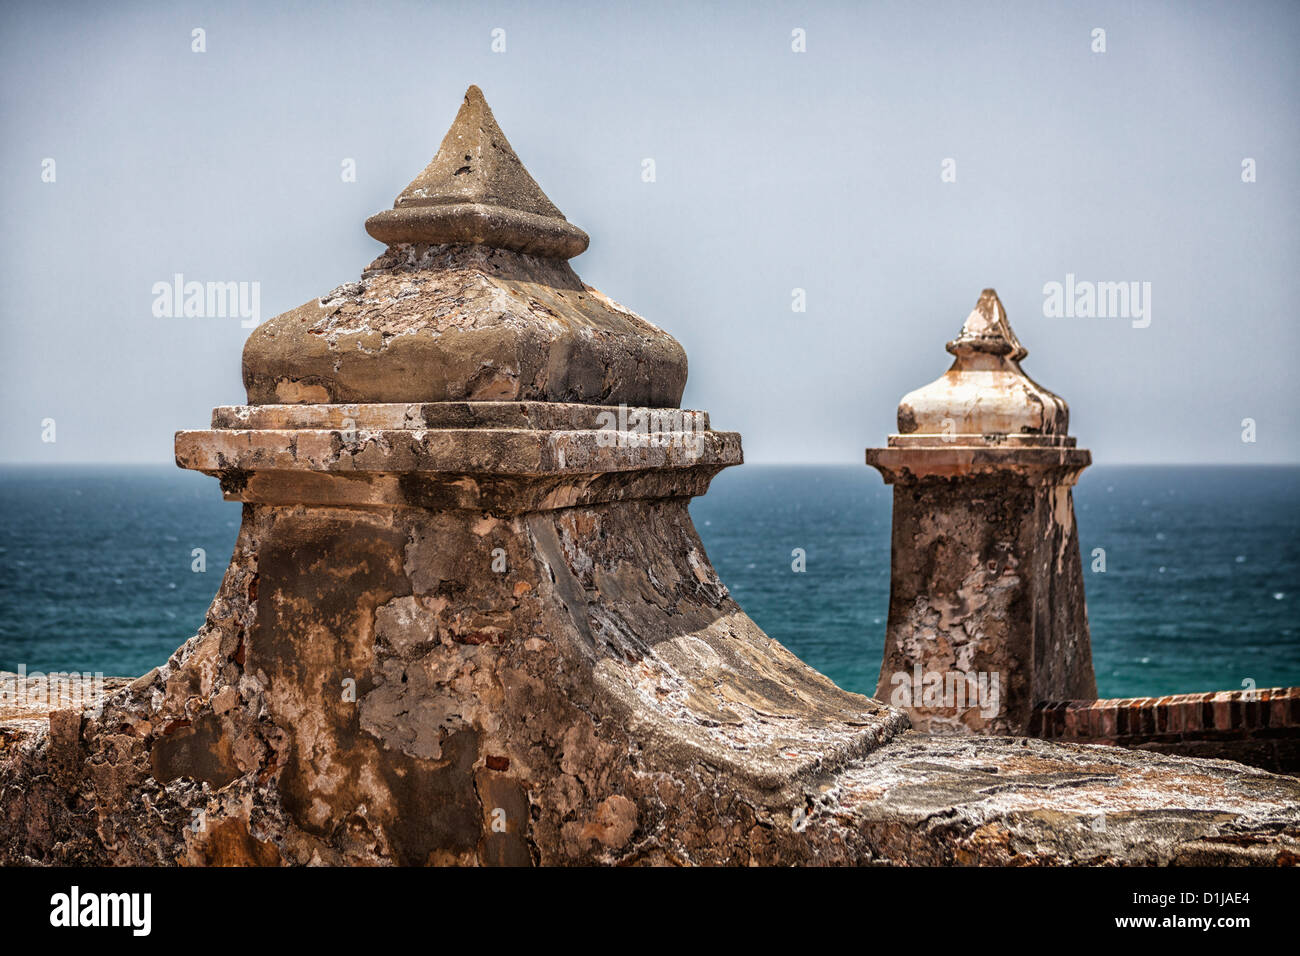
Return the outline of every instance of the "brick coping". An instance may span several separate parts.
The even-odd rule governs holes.
[[[1300,687],[1280,687],[1132,698],[1040,702],[1031,716],[1029,735],[1048,739],[1110,741],[1139,739],[1176,740],[1293,736],[1300,732]]]

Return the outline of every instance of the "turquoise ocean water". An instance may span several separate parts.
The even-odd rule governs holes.
[[[1300,586],[1300,467],[1095,466],[1085,472],[1075,494],[1096,669],[1101,696],[1151,695],[1255,686],[1300,685],[1300,632],[1294,615]],[[215,480],[169,467],[0,468],[0,669],[97,671],[134,676],[160,663],[199,627],[233,548],[240,505],[223,502]],[[771,635],[847,689],[872,694],[879,669],[889,588],[890,490],[865,466],[745,466],[725,471],[690,508],[711,559],[738,602]],[[1106,572],[1090,571],[1094,548],[1106,549]],[[794,548],[807,552],[805,573],[791,571]],[[206,552],[206,572],[191,571],[196,547]]]

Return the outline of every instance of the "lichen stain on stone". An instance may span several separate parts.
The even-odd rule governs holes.
[[[1056,570],[1058,574],[1065,574],[1067,555],[1072,547],[1077,550],[1077,545],[1074,540],[1074,515],[1071,489],[1067,486],[1054,486],[1051,491],[1052,522],[1044,532],[1057,541],[1056,558]]]

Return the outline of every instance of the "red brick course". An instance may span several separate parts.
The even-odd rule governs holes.
[[[1041,702],[1031,717],[1029,735],[1047,739],[1112,745],[1237,760],[1281,772],[1300,773],[1300,687],[1292,687],[1173,695],[1164,697],[1057,701]]]

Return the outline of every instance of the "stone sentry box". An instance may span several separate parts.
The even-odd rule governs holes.
[[[887,447],[867,450],[866,459],[894,487],[891,556],[891,591],[885,646],[877,697],[907,711],[917,729],[969,733],[1026,733],[1034,706],[1041,701],[1097,697],[1071,488],[1092,458],[1069,436],[1067,403],[1029,378],[1019,366],[1027,351],[1014,335],[996,292],[986,288],[955,339],[946,345],[954,363],[941,378],[903,397],[898,410],[898,434],[890,436]]]
[[[176,434],[176,462],[219,478],[226,497],[246,504],[236,551],[200,640],[216,677],[198,687],[190,725],[152,746],[153,773],[160,782],[196,776],[217,787],[248,780],[255,807],[275,806],[284,816],[272,842],[289,860],[530,863],[585,859],[598,852],[626,853],[654,804],[665,820],[684,810],[695,829],[694,806],[710,773],[727,775],[729,800],[746,789],[769,799],[815,765],[865,753],[907,726],[901,714],[838,688],[762,633],[729,598],[691,525],[686,505],[720,469],[743,461],[738,434],[711,430],[707,414],[678,408],[687,373],[686,354],[671,336],[583,283],[566,261],[588,247],[587,234],[565,220],[519,162],[478,89],[472,87],[433,161],[366,230],[389,246],[360,278],[264,323],[248,339],[242,364],[249,405],[216,408],[210,429]],[[190,854],[210,852],[197,834]]]

